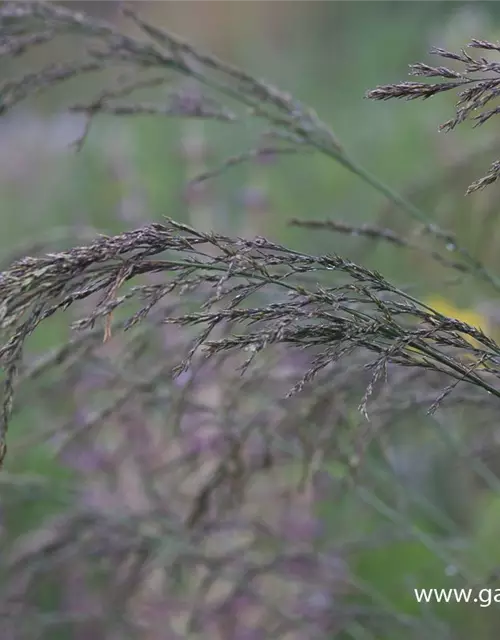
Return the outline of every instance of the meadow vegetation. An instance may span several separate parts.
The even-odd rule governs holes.
[[[4,252],[0,281],[2,408],[0,427],[0,625],[2,639],[131,638],[307,639],[494,638],[500,617],[494,606],[419,604],[412,593],[418,587],[496,588],[498,581],[500,505],[497,418],[500,399],[500,350],[494,302],[500,290],[496,250],[481,251],[485,232],[494,238],[495,203],[488,200],[473,235],[459,232],[425,200],[456,202],[447,183],[469,181],[459,197],[470,201],[493,189],[500,174],[499,160],[483,167],[483,177],[467,176],[472,160],[465,150],[435,181],[400,192],[365,168],[319,115],[291,94],[147,21],[134,4],[122,7],[137,36],[92,16],[52,3],[16,2],[0,6],[0,56],[15,61],[67,37],[81,54],[68,62],[32,57],[35,67],[0,86],[0,117],[11,118],[23,101],[73,82],[78,99],[69,109],[84,124],[72,147],[86,163],[63,158],[55,184],[39,176],[39,197],[26,204],[31,217],[67,202],[72,193],[90,205],[111,157],[116,190],[103,205],[119,213],[104,234],[94,220],[82,225],[76,209],[72,224],[56,224],[44,234],[18,226],[21,244]],[[369,100],[435,98],[453,91],[456,110],[441,127],[448,132],[469,120],[481,126],[498,114],[500,44],[476,39],[459,53],[435,48],[436,66],[419,62],[410,67],[415,80],[366,87]],[[343,171],[369,189],[382,214],[363,220],[316,217],[293,210],[286,224],[305,241],[300,246],[275,239],[265,187],[267,174],[293,161],[307,200],[309,172]],[[180,149],[170,149],[149,135],[148,145],[134,147],[118,124],[97,148],[92,134],[102,118],[169,118],[182,133]],[[248,165],[255,180],[244,192],[245,222],[232,234],[231,198],[222,206],[214,187]],[[460,310],[445,294],[431,296],[419,289],[423,272],[443,281],[443,290],[480,290],[492,304]],[[157,192],[143,205],[154,176],[160,176],[174,195],[166,202]],[[475,167],[485,152],[498,153],[498,144],[486,138],[473,152]],[[222,150],[208,153],[201,123],[208,123]],[[147,158],[155,144],[176,159],[167,166]],[[396,278],[386,274],[388,253],[403,265]],[[291,198],[287,185],[277,177],[278,197]],[[225,153],[229,140],[242,146],[238,152]],[[345,252],[347,238],[359,244]]]

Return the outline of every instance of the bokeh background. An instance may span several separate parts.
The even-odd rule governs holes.
[[[289,220],[331,218],[353,224],[372,223],[417,239],[420,230],[384,198],[339,165],[322,156],[277,158],[240,164],[196,189],[186,189],[189,178],[252,146],[262,131],[257,125],[237,126],[147,117],[99,117],[94,120],[83,148],[77,153],[72,145],[86,127],[83,116],[67,112],[67,105],[86,100],[117,78],[111,75],[96,81],[89,77],[75,80],[23,103],[0,119],[0,260],[3,268],[15,257],[37,252],[37,245],[61,249],[90,240],[98,232],[111,234],[168,216],[205,230],[214,229],[229,235],[262,235],[301,250],[317,253],[337,252],[370,268],[376,268],[398,286],[411,286],[414,295],[433,300],[444,312],[483,322],[483,313],[494,336],[500,303],[486,286],[467,278],[453,279],[435,263],[386,244],[289,227]],[[405,80],[410,62],[435,62],[427,52],[433,46],[457,51],[472,38],[500,40],[500,4],[493,2],[163,2],[133,2],[146,20],[161,25],[286,90],[313,107],[332,128],[350,154],[375,175],[405,195],[447,229],[492,270],[500,273],[499,188],[495,185],[465,198],[465,189],[499,157],[498,121],[494,118],[476,130],[466,123],[447,135],[437,130],[454,112],[454,95],[446,93],[426,101],[375,103],[364,98],[366,91],[378,85]],[[469,443],[471,434],[477,452],[490,458],[480,488],[446,440],[435,441],[422,426],[428,417],[406,422],[406,429],[424,429],[417,448],[400,455],[397,463],[420,498],[414,514],[405,502],[406,528],[432,520],[445,539],[449,520],[459,530],[452,543],[462,547],[464,563],[474,557],[489,576],[499,558],[500,504],[494,479],[498,456],[489,418],[486,452],[482,446],[482,418],[459,408],[448,428]],[[359,559],[359,571],[377,594],[400,615],[427,615],[435,621],[435,638],[494,638],[500,619],[494,608],[462,605],[422,608],[411,599],[412,577],[425,567],[428,587],[442,587],[454,571],[422,537],[418,544],[394,545]],[[0,523],[7,538],[27,534],[60,508],[58,492],[63,484],[75,482],[74,471],[52,460],[50,454],[39,448],[8,458],[4,479],[0,479]],[[53,47],[0,65],[0,81],[38,67],[50,59],[76,58],[82,54],[81,44],[68,37]],[[116,2],[63,2],[114,23],[127,32],[138,33],[121,15]],[[33,337],[32,352],[45,350],[70,335],[66,319],[55,319]],[[37,428],[37,408],[28,406],[15,419],[12,429],[12,448]],[[13,483],[36,474],[49,483],[47,490],[12,491]],[[349,516],[353,528],[371,529],[359,504]],[[371,631],[360,628],[344,638],[396,638],[400,635],[379,635],[375,626]],[[145,98],[161,102],[163,89],[144,93]],[[81,637],[68,630],[53,632],[52,638]],[[341,514],[325,511],[330,529]],[[437,512],[444,515],[440,526],[435,524]],[[55,604],[47,598],[47,611]]]

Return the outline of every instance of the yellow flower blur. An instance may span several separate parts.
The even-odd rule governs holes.
[[[476,310],[465,308],[458,308],[444,298],[438,296],[434,296],[424,300],[428,306],[445,316],[456,319],[481,330],[487,335],[489,334],[491,328],[487,318]],[[465,336],[470,341],[474,340],[469,336]]]
[[[431,296],[423,301],[430,307],[445,316],[456,319],[480,330],[487,336],[491,336],[493,332],[493,327],[486,316],[473,309],[467,308],[459,308],[455,306],[447,300],[439,296]],[[480,347],[479,343],[473,338],[466,334],[461,334],[463,338],[475,347]]]

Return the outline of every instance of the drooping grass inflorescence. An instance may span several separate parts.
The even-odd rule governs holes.
[[[0,359],[4,375],[0,451],[3,461],[9,422],[30,406],[36,406],[36,425],[16,440],[9,457],[47,446],[55,458],[83,475],[82,487],[62,496],[70,504],[63,513],[17,540],[10,540],[0,607],[8,609],[11,637],[29,637],[29,624],[39,629],[67,623],[84,624],[87,638],[116,619],[119,633],[148,633],[147,637],[289,638],[330,637],[342,631],[373,638],[380,626],[419,637],[435,632],[433,616],[398,615],[382,601],[374,616],[363,604],[370,591],[357,580],[350,562],[357,552],[415,539],[470,584],[476,577],[455,547],[406,522],[391,497],[396,476],[380,480],[381,468],[366,470],[362,464],[370,447],[393,469],[396,445],[385,441],[401,420],[411,425],[418,412],[438,416],[472,406],[486,423],[497,412],[500,393],[500,346],[479,328],[440,312],[377,272],[337,254],[312,255],[250,233],[261,226],[255,219],[239,238],[203,228],[216,206],[213,194],[195,188],[240,163],[321,152],[371,185],[424,231],[417,241],[375,224],[358,226],[337,221],[291,221],[295,226],[319,228],[380,241],[433,260],[460,277],[467,273],[500,290],[500,280],[424,212],[362,168],[315,112],[286,93],[148,23],[128,7],[123,12],[140,28],[143,39],[126,36],[110,25],[55,4],[15,2],[0,8],[0,55],[12,58],[68,33],[86,43],[86,59],[49,66],[0,86],[0,113],[6,113],[25,98],[78,76],[114,69],[134,74],[71,109],[85,115],[87,124],[74,146],[81,150],[94,120],[100,113],[124,118],[143,114],[187,119],[195,126],[184,130],[183,159],[189,181],[186,197],[190,225],[171,219],[149,224],[127,213],[138,228],[110,236],[99,236],[66,250],[18,258],[0,272]],[[495,97],[495,79],[472,80],[471,73],[498,73],[494,63],[438,51],[465,66],[465,73],[421,64],[413,67],[414,74],[443,77],[443,84],[405,83],[373,89],[370,98],[425,97],[464,85],[456,118],[444,126],[449,130]],[[235,127],[247,119],[259,119],[267,128],[256,145],[212,168],[197,119]],[[355,487],[357,498],[388,519],[391,527],[360,538],[337,515],[335,544],[324,533],[323,505],[340,504],[348,489]],[[25,353],[29,337],[56,314],[72,310],[71,340],[35,360]],[[61,594],[60,618],[50,618],[33,605],[40,585],[48,590],[53,577],[74,599]],[[163,104],[127,102],[135,90],[172,84]],[[475,470],[489,487],[498,490],[498,480],[475,460]],[[458,446],[446,430],[438,430],[448,452]],[[495,435],[486,429],[485,442],[472,441],[476,449],[487,450]],[[94,575],[98,575],[102,598],[94,598]],[[41,490],[37,478],[28,478],[29,491]],[[448,531],[455,525],[442,516],[438,524]],[[424,245],[430,236],[444,252]],[[476,48],[496,48],[474,40]]]

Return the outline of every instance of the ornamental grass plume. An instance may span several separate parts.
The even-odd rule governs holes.
[[[0,272],[0,357],[3,385],[0,459],[4,458],[10,420],[36,406],[32,427],[9,448],[8,464],[26,451],[51,452],[47,466],[57,477],[61,462],[80,474],[78,483],[50,482],[45,475],[19,478],[4,467],[0,480],[7,485],[7,506],[48,505],[42,523],[21,532],[6,528],[0,561],[2,638],[47,638],[57,629],[77,630],[81,637],[236,638],[401,637],[452,637],[444,621],[419,610],[402,614],[359,577],[365,553],[403,550],[405,560],[416,547],[420,559],[438,559],[437,581],[452,566],[458,584],[476,584],[480,572],[466,562],[456,523],[444,510],[434,515],[435,532],[421,527],[422,514],[433,511],[422,499],[415,523],[405,514],[414,488],[404,494],[407,448],[419,444],[418,469],[428,469],[435,451],[453,454],[460,462],[492,447],[494,429],[482,429],[483,441],[468,432],[458,444],[445,428],[416,434],[415,416],[427,413],[432,425],[474,409],[474,420],[495,425],[500,395],[500,347],[472,315],[458,317],[441,300],[439,309],[393,283],[382,274],[337,254],[311,255],[259,236],[236,238],[199,227],[199,204],[188,190],[189,225],[167,218],[110,236],[98,235],[70,249],[20,257]],[[254,118],[267,128],[255,146],[213,168],[201,147],[184,160],[192,187],[250,160],[321,153],[368,183],[422,230],[418,242],[376,225],[357,227],[339,221],[293,223],[381,241],[433,261],[457,277],[472,276],[498,293],[500,280],[428,214],[363,169],[316,113],[286,93],[148,23],[128,7],[123,11],[139,28],[143,38],[127,37],[110,25],[53,3],[15,2],[0,7],[1,55],[14,57],[63,35],[84,40],[85,59],[48,66],[0,86],[0,114],[6,113],[25,98],[75,77],[117,68],[134,76],[71,108],[86,115],[87,127],[74,146],[80,150],[95,118],[103,113],[125,118],[142,114],[191,119],[216,119],[230,128]],[[25,343],[53,317],[69,310],[74,314],[70,340],[42,356],[31,358]],[[377,88],[370,97],[424,97],[445,90],[421,84]],[[165,105],[128,102],[134,90],[168,83],[171,88]],[[474,470],[488,488],[498,491],[499,484],[489,467],[474,458]],[[457,86],[473,82],[466,76],[419,66],[422,75],[438,72]],[[467,73],[486,72],[487,63],[463,56]],[[357,503],[374,511],[354,526],[351,512]],[[483,97],[496,90],[483,82]]]
[[[447,91],[459,90],[455,116],[439,126],[442,131],[450,132],[458,125],[468,120],[473,122],[474,127],[481,126],[500,113],[500,107],[491,105],[500,94],[500,62],[483,57],[475,57],[464,49],[459,53],[453,53],[441,48],[432,48],[431,54],[452,62],[458,68],[454,69],[443,66],[433,66],[423,63],[410,64],[410,75],[428,78],[441,78],[435,82],[404,82],[387,85],[381,85],[367,92],[366,97],[376,100],[402,99],[411,100],[422,98],[426,99]],[[472,183],[467,190],[467,195],[494,183],[500,175],[500,161],[495,161],[485,176]],[[467,46],[471,49],[496,54],[500,53],[500,44],[477,39],[472,39]]]
[[[324,319],[339,325],[332,335],[336,351],[325,353],[306,379],[332,359],[358,345],[380,354],[374,370],[379,371],[388,360],[406,361],[406,350],[415,340],[424,341],[418,349],[432,349],[437,330],[459,328],[451,322],[432,319],[430,312],[378,275],[335,256],[313,257],[297,253],[263,239],[244,241],[202,233],[169,220],[166,225],[155,224],[52,257],[23,259],[2,274],[3,326],[8,338],[1,352],[6,373],[2,433],[6,430],[13,400],[14,380],[25,339],[40,322],[57,311],[100,291],[103,295],[96,311],[77,325],[80,330],[92,327],[99,318],[106,318],[105,337],[110,337],[110,319],[114,309],[138,296],[150,301],[124,325],[127,329],[145,317],[157,301],[178,289],[183,291],[216,286],[204,304],[207,312],[190,314],[175,321],[183,325],[208,325],[194,346],[206,345],[209,353],[222,349],[246,348],[255,353],[273,342],[321,344],[321,315],[306,308],[322,301],[334,309]],[[77,142],[81,147],[93,118],[103,111],[119,116],[144,113],[143,106],[115,102],[152,82],[156,85],[176,77],[191,79],[246,108],[248,113],[269,123],[268,138],[277,142],[230,159],[216,172],[259,155],[321,151],[373,185],[413,217],[423,222],[426,230],[453,249],[458,258],[449,267],[474,273],[497,288],[498,280],[462,248],[450,234],[428,221],[425,214],[373,178],[350,157],[326,124],[312,111],[288,94],[206,53],[200,53],[178,37],[145,23],[132,9],[125,9],[125,14],[139,26],[149,40],[139,41],[120,34],[109,25],[50,3],[13,3],[1,9],[5,55],[17,55],[67,32],[89,39],[86,61],[47,66],[43,71],[8,82],[1,89],[1,108],[4,113],[24,98],[80,74],[93,73],[117,64],[128,66],[144,73],[155,70],[165,75],[146,80],[141,77],[114,90],[109,88],[86,106],[72,107],[88,115],[86,134]],[[187,96],[174,90],[170,107],[158,109],[157,114],[201,118],[219,118],[234,124],[239,116],[210,95],[190,90]],[[211,331],[218,323],[249,322],[255,327],[271,321],[274,327],[268,332],[206,343]],[[123,295],[117,295],[121,286],[136,276],[154,271],[166,271],[175,274],[173,282],[152,291],[137,287]],[[309,290],[292,283],[294,277],[323,271],[344,274],[354,285],[342,284],[330,290],[317,283]],[[290,301],[259,308],[239,308],[249,297],[274,284],[288,292]],[[476,380],[476,373],[466,373],[448,356],[436,355],[436,367]],[[487,350],[480,357],[494,359],[497,347],[474,327],[467,327]],[[186,253],[187,259],[153,261],[150,257],[167,251]],[[312,321],[297,331],[290,322],[293,313]],[[213,304],[231,297],[236,296],[224,311],[208,312]],[[216,258],[204,257],[195,247],[211,245]],[[363,305],[374,306],[375,316],[367,315]],[[207,170],[197,181],[208,179],[215,172]],[[443,340],[461,348],[455,336]],[[392,320],[386,326],[376,315]],[[374,343],[393,326],[379,345]],[[147,114],[155,112],[156,106],[147,106]],[[382,97],[383,89],[379,88],[373,97]],[[272,270],[285,268],[283,273],[272,274]],[[486,381],[486,388],[497,393]],[[411,327],[412,314],[417,324]]]

